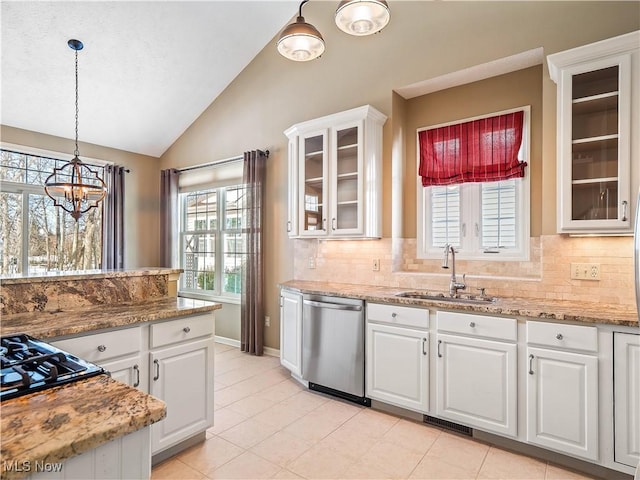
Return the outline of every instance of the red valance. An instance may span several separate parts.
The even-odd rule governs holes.
[[[489,182],[524,176],[524,170],[527,163],[518,161],[518,153],[522,140],[524,111],[517,112],[426,130],[419,132],[420,163],[418,172],[422,179],[423,186],[458,184],[468,182]]]

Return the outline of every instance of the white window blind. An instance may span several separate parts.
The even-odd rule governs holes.
[[[516,222],[517,204],[515,179],[498,182],[485,183],[481,184],[481,212],[482,216],[481,245],[483,249],[517,248],[517,226]]]
[[[439,186],[431,188],[432,241],[433,247],[443,247],[448,243],[456,247],[460,247],[460,226],[461,222],[460,213],[460,186]]]

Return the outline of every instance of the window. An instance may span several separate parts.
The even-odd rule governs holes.
[[[181,211],[181,267],[184,271],[181,282],[181,293],[211,296],[239,297],[241,290],[242,268],[246,259],[246,236],[243,232],[245,213],[245,191],[243,185],[235,185],[184,193],[180,193]]]
[[[35,275],[53,271],[68,271],[97,269],[101,267],[102,234],[102,208],[93,208],[86,213],[76,222],[68,212],[54,206],[52,201],[44,192],[44,181],[52,173],[54,168],[62,166],[67,161],[62,159],[10,150],[3,148],[0,152],[0,275],[27,274]],[[92,164],[91,167],[103,178],[104,167]]]
[[[528,260],[529,230],[529,174],[521,178],[510,178],[506,180],[431,186],[423,187],[420,177],[418,183],[418,250],[417,254],[419,258],[441,258],[444,246],[448,243],[454,246],[460,258],[473,259]],[[518,161],[528,162],[529,144],[529,107],[517,109],[524,111],[522,142],[518,151]],[[501,112],[484,117],[486,118],[505,113]]]

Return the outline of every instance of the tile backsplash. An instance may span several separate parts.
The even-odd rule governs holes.
[[[563,235],[547,235],[530,239],[530,260],[526,262],[512,262],[456,260],[457,274],[465,273],[469,291],[474,293],[476,288],[485,287],[488,295],[514,297],[560,299],[608,304],[635,304],[633,264],[633,237],[571,237]],[[331,241],[310,239],[294,239],[294,279],[339,282],[413,289],[447,290],[451,271],[441,270],[441,260],[416,259],[416,239],[383,239],[378,240]],[[570,278],[571,263],[600,263],[600,281],[576,280]],[[379,260],[380,271],[373,271],[374,260]]]

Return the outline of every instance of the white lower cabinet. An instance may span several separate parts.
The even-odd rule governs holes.
[[[513,437],[517,436],[517,325],[516,319],[491,317],[448,312],[438,312],[437,356],[436,383],[437,397],[436,412],[437,416],[490,432]]]
[[[280,299],[280,319],[281,323],[280,334],[280,358],[281,364],[295,375],[300,377],[302,375],[301,371],[302,357],[302,311],[303,306],[301,293],[285,289],[282,289]]]
[[[214,346],[212,340],[204,339],[150,352],[151,376],[150,393],[165,402],[167,406],[167,416],[163,421],[154,425],[152,431],[152,453],[156,453],[174,445],[185,439],[204,430],[213,424],[213,364]]]
[[[214,313],[208,312],[104,332],[85,335],[50,342],[59,348],[101,366],[115,379],[149,393],[164,401],[167,406],[167,415],[165,419],[151,426],[151,454],[158,453],[204,431],[213,424],[214,366]]]
[[[380,324],[367,323],[366,392],[367,397],[398,406],[421,412],[428,412],[428,382],[429,378],[428,333],[424,331]]]
[[[401,306],[368,303],[367,310],[365,380],[366,397],[422,413],[429,410],[429,310]]]
[[[596,355],[592,355],[540,348],[527,347],[527,366],[527,442],[591,460],[598,460],[598,359]]]
[[[614,332],[614,377],[615,461],[635,468],[640,462],[640,334]]]

